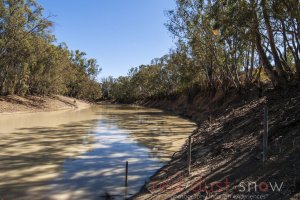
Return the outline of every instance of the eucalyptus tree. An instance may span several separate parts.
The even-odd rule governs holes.
[[[85,58],[85,54],[76,50],[74,57],[72,52],[67,49],[66,44],[54,45],[55,37],[49,29],[54,25],[48,18],[43,16],[43,8],[34,0],[0,0],[0,95],[13,94],[23,95],[32,94],[41,95],[62,94],[73,95],[75,97],[91,99],[100,97],[101,93],[101,86],[96,82],[96,77],[101,70],[95,59],[89,59]]]
[[[109,76],[105,78],[102,78],[101,83],[102,97],[105,99],[112,99],[113,97],[111,93],[113,85],[114,85],[115,81],[115,79],[111,76]]]
[[[32,60],[31,54],[35,51],[34,42],[35,44],[35,39],[41,37],[49,40],[52,37],[47,32],[52,23],[42,16],[42,9],[34,0],[1,0],[0,7],[1,12],[0,17],[0,42],[0,81],[0,86],[1,94],[14,93],[17,82],[21,79],[22,85],[26,82],[28,71],[30,67],[29,64]],[[19,77],[20,74],[23,77]]]
[[[214,18],[220,27],[222,35],[228,34],[231,36],[238,30],[239,41],[244,41],[250,45],[255,45],[257,54],[258,54],[264,69],[273,84],[277,88],[285,88],[289,81],[293,79],[294,73],[296,70],[296,77],[299,77],[299,48],[299,20],[300,16],[299,9],[300,4],[298,0],[279,1],[277,0],[262,0],[240,1],[222,0],[214,2],[214,6],[219,7],[213,13],[215,17]],[[288,59],[288,54],[292,54],[294,59],[292,62]],[[252,49],[252,57],[255,56]]]
[[[167,55],[153,60],[150,65],[142,65],[137,68],[132,68],[127,77],[121,77],[114,82],[114,87],[118,92],[112,92],[120,99],[132,100],[165,96],[183,92],[193,93],[194,88],[201,89],[211,96],[217,91],[221,89],[225,94],[233,88],[238,92],[242,92],[247,88],[254,85],[261,87],[261,81],[271,81],[275,88],[285,89],[291,81],[299,79],[300,66],[299,62],[300,44],[299,40],[300,14],[300,4],[298,0],[290,0],[284,1],[272,0],[176,0],[176,9],[166,12],[170,20],[165,24],[177,41],[177,48],[173,50]],[[266,75],[268,80],[263,79],[262,73]]]
[[[293,79],[294,73],[296,71],[296,78],[299,78],[299,20],[300,16],[299,9],[300,4],[298,0],[279,1],[280,0],[242,0],[238,1],[230,0],[207,1],[201,0],[177,0],[177,5],[176,9],[168,12],[169,20],[167,27],[175,37],[186,43],[190,50],[190,55],[195,62],[194,67],[199,67],[199,74],[204,73],[207,87],[211,90],[219,86],[224,87],[224,86],[233,87],[239,89],[245,85],[251,84],[253,80],[253,72],[261,63],[266,73],[276,88],[285,88],[289,81]]]

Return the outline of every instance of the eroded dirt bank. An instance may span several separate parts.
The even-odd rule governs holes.
[[[11,96],[0,97],[0,114],[9,114],[26,113],[51,111],[55,111],[74,108],[82,109],[90,106],[90,104],[86,102],[72,98],[63,96],[57,95],[51,97],[31,96],[22,97],[13,95],[9,95]]]
[[[185,96],[180,96],[175,99],[151,100],[143,103],[144,105],[166,109],[188,117],[198,122],[199,127],[193,134],[191,175],[187,177],[187,145],[184,145],[181,151],[174,155],[171,161],[154,175],[139,193],[132,199],[261,199],[300,199],[300,98],[300,93],[293,91],[283,96],[271,90],[264,93],[260,99],[254,90],[242,95],[231,94],[226,98],[217,95],[212,101],[212,122],[208,120],[209,112],[209,98],[199,95],[192,98]],[[263,109],[266,104],[269,110],[269,135],[268,139],[269,145],[268,158],[266,164],[262,165],[262,155]],[[277,183],[279,190],[273,188]]]

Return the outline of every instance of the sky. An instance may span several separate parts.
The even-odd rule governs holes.
[[[128,70],[132,67],[136,67],[142,64],[149,64],[152,59],[163,56],[168,53],[170,48],[175,47],[171,36],[164,24],[168,21],[165,11],[175,8],[175,0],[36,0],[45,8],[44,16],[53,16],[49,19],[55,23],[52,29],[59,43],[64,41],[68,45],[69,49],[74,50],[78,49],[87,53],[87,57],[97,59],[102,71],[98,78],[99,80],[103,77],[111,75],[115,78],[119,76],[127,75]]]

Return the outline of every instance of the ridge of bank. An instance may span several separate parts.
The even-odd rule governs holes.
[[[59,95],[49,96],[27,96],[23,97],[14,95],[10,95],[6,96],[0,96],[0,115],[17,114],[29,113],[42,112],[47,112],[64,110],[71,109],[81,109],[88,108],[91,104],[87,102],[73,98]]]
[[[217,94],[213,99],[198,93],[193,98],[189,95],[180,95],[174,98],[151,99],[139,102],[138,104],[170,111],[189,118],[198,123],[198,129],[193,133],[192,156],[192,164],[191,177],[187,176],[186,168],[187,152],[187,144],[183,146],[181,151],[174,155],[168,164],[151,177],[149,182],[145,184],[139,193],[132,197],[132,199],[172,199],[181,198],[185,199],[197,197],[197,199],[228,199],[230,195],[240,197],[244,199],[255,198],[259,199],[263,195],[264,199],[300,199],[300,95],[299,90],[289,92],[283,96],[272,90],[267,90],[262,97],[254,90],[250,90],[245,94],[238,94],[232,93],[226,96]],[[267,181],[272,181],[283,185],[280,191],[275,192],[270,190],[264,192],[252,190],[245,192],[240,192],[239,187],[242,182],[250,182],[263,183]],[[262,153],[263,109],[266,105],[269,110],[269,153],[267,161],[263,167],[262,163]],[[209,190],[204,190],[202,184],[226,181],[228,178],[232,182],[229,188],[222,184],[219,192],[214,191],[210,184]],[[212,116],[211,122],[207,119]]]

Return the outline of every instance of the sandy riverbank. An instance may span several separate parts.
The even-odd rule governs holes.
[[[22,97],[13,95],[8,95],[10,96],[0,97],[0,115],[9,114],[32,113],[37,112],[41,112],[56,111],[68,109],[82,109],[87,108],[92,104],[80,100],[68,97],[57,95],[51,97],[31,96]]]

